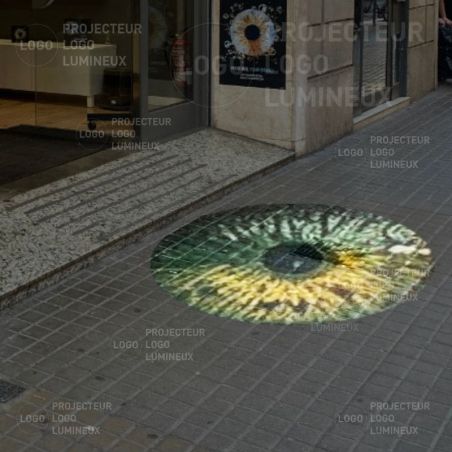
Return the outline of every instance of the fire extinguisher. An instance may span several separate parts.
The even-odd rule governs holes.
[[[171,56],[172,74],[174,82],[178,88],[186,94],[187,94],[192,84],[192,80],[193,76],[190,55],[190,42],[184,35],[176,34],[171,49]]]

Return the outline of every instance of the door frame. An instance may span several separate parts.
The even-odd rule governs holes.
[[[356,37],[358,41],[354,46],[354,64],[359,64],[358,72],[355,69],[355,74],[359,72],[359,79],[357,84],[358,90],[358,101],[354,113],[354,117],[370,109],[379,105],[385,100],[393,100],[407,95],[407,70],[408,64],[407,60],[409,27],[410,27],[409,16],[409,0],[387,0],[388,14],[388,27],[386,51],[386,88],[381,92],[376,94],[376,101],[374,106],[368,106],[363,104],[365,100],[362,95],[362,91],[364,80],[364,31],[363,26],[364,4],[364,0],[357,0],[354,5],[359,5],[361,11],[355,11],[355,25],[359,22],[357,30]],[[400,41],[397,49],[400,53],[398,56],[399,67],[398,75],[399,79],[398,84],[394,78],[394,66],[396,63],[394,56],[394,46],[397,42],[394,35],[398,25],[393,21],[399,19],[404,39]]]
[[[134,90],[134,99],[132,112],[135,118],[150,120],[158,124],[169,120],[171,124],[170,128],[148,124],[144,121],[135,127],[139,141],[157,143],[178,135],[182,135],[210,125],[211,57],[211,0],[194,0],[195,29],[193,46],[194,57],[202,56],[208,64],[207,70],[202,74],[193,73],[194,100],[150,111],[148,106],[149,78],[149,1],[145,0],[134,0],[137,21],[141,26],[141,34],[134,37]]]
[[[388,55],[387,76],[388,84],[390,91],[390,101],[399,97],[403,97],[407,95],[408,63],[408,42],[410,22],[409,21],[409,0],[391,0],[391,7],[389,13],[389,28],[387,54]],[[395,36],[399,25],[404,40],[398,40],[399,37]],[[394,69],[398,60],[398,74],[397,75],[399,80],[395,80],[394,76],[395,74]],[[397,59],[393,57],[395,52],[399,52]],[[401,23],[395,23],[397,19]]]

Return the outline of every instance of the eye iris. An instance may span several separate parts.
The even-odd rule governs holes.
[[[341,208],[316,205],[285,205],[279,206],[254,206],[202,217],[166,237],[158,246],[151,261],[151,267],[158,283],[178,299],[207,313],[254,323],[306,324],[355,319],[380,312],[406,300],[413,290],[428,274],[432,267],[431,253],[424,241],[408,228],[376,215]]]
[[[286,274],[299,274],[308,273],[320,267],[324,261],[324,257],[322,253],[319,252],[317,248],[312,245],[305,243],[299,244],[286,244],[278,245],[266,251],[265,255],[263,257],[263,264],[269,269],[276,272]]]

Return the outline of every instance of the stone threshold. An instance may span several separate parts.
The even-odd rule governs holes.
[[[13,197],[7,202],[0,202],[0,310],[53,284],[118,249],[212,201],[219,199],[234,189],[287,163],[295,158],[295,154],[290,151],[213,129],[207,129],[165,143],[155,151],[135,152],[119,159]]]
[[[355,131],[363,128],[384,118],[389,115],[409,106],[411,102],[411,97],[401,97],[394,100],[386,102],[359,115],[355,117],[353,123]]]

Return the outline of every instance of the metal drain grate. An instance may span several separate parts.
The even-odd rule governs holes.
[[[18,396],[23,392],[25,391],[25,388],[16,385],[0,379],[0,403],[6,403],[10,401]]]

